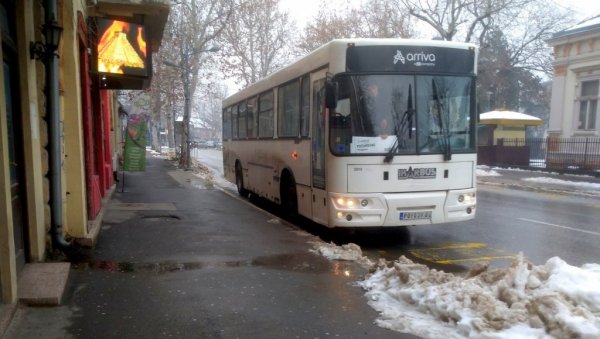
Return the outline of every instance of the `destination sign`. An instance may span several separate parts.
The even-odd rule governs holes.
[[[348,46],[346,53],[346,71],[351,72],[395,71],[400,72],[428,72],[462,74],[474,74],[475,68],[475,49],[448,48],[425,46],[383,46]]]

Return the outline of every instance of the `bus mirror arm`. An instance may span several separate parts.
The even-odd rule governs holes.
[[[326,107],[330,109],[335,109],[337,106],[338,89],[337,84],[336,82],[327,79],[326,84]]]

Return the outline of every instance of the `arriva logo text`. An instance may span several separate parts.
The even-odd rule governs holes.
[[[396,55],[395,53],[393,63],[396,64],[400,61],[402,64],[406,64],[406,61],[413,62],[415,66],[434,66],[436,59],[436,55],[432,53],[427,54],[423,52],[417,53],[408,53],[405,57],[400,50],[397,50]]]

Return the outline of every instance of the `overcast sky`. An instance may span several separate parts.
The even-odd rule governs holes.
[[[296,0],[281,0],[281,4],[283,8],[288,10],[297,23],[301,27],[317,13],[322,0],[304,0],[300,1]],[[556,3],[566,8],[572,9],[578,13],[581,20],[594,15],[600,15],[600,1],[596,0],[552,0]],[[336,4],[341,8],[348,6],[355,6],[361,2],[361,0],[328,0],[327,2],[331,5]]]

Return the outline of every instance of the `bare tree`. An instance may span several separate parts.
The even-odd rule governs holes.
[[[431,26],[439,35],[444,40],[456,40],[456,36],[460,34],[464,36],[463,40],[468,42],[472,40],[474,34],[478,31],[484,34],[492,23],[493,18],[506,11],[512,8],[521,8],[531,2],[531,0],[440,0],[436,1],[420,0],[398,0],[398,7],[403,7],[407,9],[410,15],[423,22]]]
[[[303,35],[299,44],[300,49],[304,53],[308,53],[314,50],[333,39],[340,38],[348,38],[355,37],[354,31],[354,23],[349,20],[346,15],[342,13],[331,11],[322,6],[316,17],[305,27]]]
[[[413,17],[428,25],[436,31],[443,40],[462,40],[466,42],[474,42],[485,49],[489,32],[502,26],[502,31],[507,40],[511,65],[533,71],[546,72],[551,68],[549,54],[545,41],[555,32],[573,23],[573,17],[571,13],[552,2],[541,0],[442,0],[437,1],[417,0],[398,0],[398,7],[405,7]]]
[[[189,150],[190,142],[189,138],[190,134],[191,102],[195,92],[199,77],[199,71],[203,65],[204,54],[214,50],[213,44],[229,22],[230,17],[236,4],[235,0],[180,0],[175,2],[170,14],[167,34],[169,35],[168,43],[162,48],[168,48],[173,54],[174,60],[163,61],[168,65],[176,69],[180,77],[184,99],[183,120],[183,128],[181,140],[182,150],[181,148],[180,166],[188,168],[190,164],[190,155]]]
[[[227,87],[223,84],[213,84],[213,85],[202,88],[199,91],[202,98],[198,100],[199,104],[199,110],[198,114],[201,126],[209,131],[213,140],[221,139],[222,121],[222,102],[227,96]]]
[[[299,45],[302,52],[307,53],[334,39],[345,38],[410,38],[413,34],[408,14],[405,10],[396,5],[393,0],[375,0],[364,2],[357,8],[347,8],[343,10],[336,8],[329,8],[324,0],[317,15],[305,28]]]
[[[409,38],[413,36],[412,24],[408,13],[405,9],[397,7],[393,1],[389,0],[373,0],[364,2],[358,9],[352,11],[349,19],[354,20],[357,31],[357,37],[386,38]]]
[[[280,0],[254,0],[243,2],[235,11],[223,34],[223,43],[222,56],[223,70],[225,74],[234,78],[239,81],[241,86],[246,86],[268,75],[288,61],[291,57],[292,35],[292,25],[288,13],[280,10],[278,6]]]
[[[525,9],[514,9],[505,16],[498,20],[498,27],[506,27],[502,30],[507,37],[509,45],[511,65],[533,72],[543,73],[550,78],[553,72],[552,63],[552,52],[546,42],[556,32],[575,24],[573,13],[550,2],[539,0],[532,0]]]
[[[176,59],[172,49],[166,47],[171,43],[167,41],[161,49],[157,53],[153,55],[153,76],[150,89],[150,93],[153,103],[152,121],[156,129],[156,138],[154,147],[163,146],[162,142],[166,142],[169,148],[175,147],[174,132],[174,124],[176,116],[176,112],[180,111],[183,106],[183,93],[181,90],[181,77],[177,69],[165,65],[163,61]],[[164,141],[160,134],[162,130],[168,138]]]

